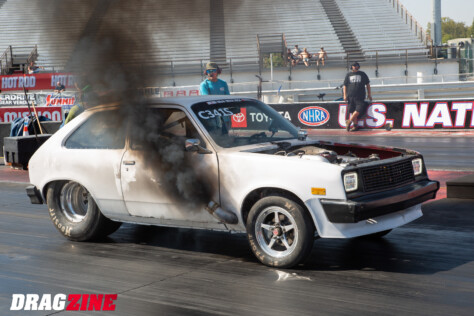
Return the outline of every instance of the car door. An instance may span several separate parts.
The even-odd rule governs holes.
[[[218,187],[218,163],[216,154],[198,131],[190,118],[182,108],[170,107],[151,108],[147,109],[137,117],[131,119],[129,145],[123,157],[121,167],[121,180],[124,199],[129,215],[152,219],[151,222],[164,225],[207,228],[223,226],[203,208],[211,201],[219,202]],[[206,154],[185,151],[185,139],[200,139],[202,146],[212,149]]]
[[[64,148],[56,153],[57,161],[66,161],[57,167],[64,179],[71,179],[79,183],[91,192],[102,213],[111,218],[117,218],[128,215],[123,201],[119,175],[121,161],[126,148],[125,144],[126,136],[124,118],[117,109],[107,109],[91,114],[86,121],[74,130],[64,143]]]

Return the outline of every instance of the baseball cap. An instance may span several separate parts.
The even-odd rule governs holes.
[[[352,67],[356,67],[360,68],[360,64],[358,62],[354,62],[351,66],[352,69]]]
[[[219,68],[217,64],[218,63],[210,62],[206,64],[206,70],[214,69],[217,70]]]

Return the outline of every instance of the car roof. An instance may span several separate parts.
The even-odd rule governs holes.
[[[189,107],[196,103],[212,101],[217,100],[243,100],[241,99],[249,100],[253,100],[252,98],[227,95],[207,95],[203,96],[179,97],[166,97],[168,98],[154,97],[149,99],[149,104],[178,104],[187,107]]]
[[[227,95],[210,95],[208,96],[202,96],[180,97],[168,97],[164,98],[160,97],[147,97],[146,102],[149,106],[158,105],[180,105],[189,108],[196,103],[212,101],[219,100],[252,100],[256,101],[256,99],[247,97],[243,97]],[[109,104],[104,104],[93,107],[87,110],[98,110],[106,108],[116,107],[120,105],[117,103],[107,103]]]

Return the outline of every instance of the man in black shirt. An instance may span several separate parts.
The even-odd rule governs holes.
[[[358,62],[356,62],[351,65],[351,71],[346,76],[343,85],[343,92],[344,100],[348,102],[349,120],[346,121],[346,131],[355,131],[358,129],[357,124],[359,115],[364,115],[367,109],[368,105],[365,101],[366,93],[365,87],[367,87],[367,96],[370,101],[372,101],[370,82],[368,76],[363,72],[359,70],[360,66]],[[352,122],[354,126],[350,128]]]
[[[57,93],[61,93],[65,91],[65,86],[59,81],[58,81],[54,89],[54,92]]]

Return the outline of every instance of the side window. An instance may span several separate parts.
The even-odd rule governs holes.
[[[171,143],[184,146],[185,139],[194,138],[200,139],[202,144],[202,139],[194,126],[186,114],[186,113],[178,109],[155,109],[151,108],[145,116],[139,120],[133,122],[131,126],[131,149],[138,150],[145,148],[154,148],[158,149],[159,147],[166,146]]]
[[[124,119],[119,114],[117,110],[101,111],[94,114],[83,124],[66,140],[65,147],[71,149],[123,149],[125,145],[125,131],[126,127],[124,123]]]

